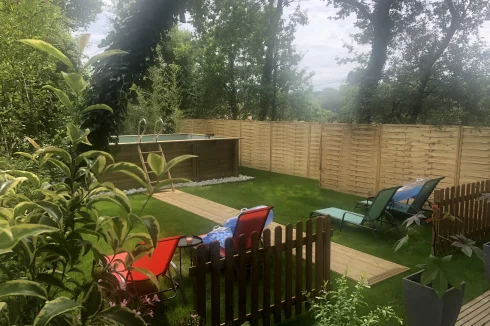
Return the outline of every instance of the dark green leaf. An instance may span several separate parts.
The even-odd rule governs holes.
[[[11,296],[32,296],[40,298],[46,300],[47,298],[47,294],[45,288],[40,284],[36,282],[24,280],[14,280],[12,281],[8,281],[4,283],[0,286],[0,298]]]
[[[142,216],[141,219],[146,228],[146,229],[152,240],[153,246],[155,248],[156,248],[158,241],[158,236],[160,232],[160,227],[158,222],[155,217],[151,216]]]
[[[59,297],[54,300],[46,302],[44,306],[35,318],[33,326],[44,326],[48,325],[51,320],[55,317],[63,314],[69,312],[73,311],[79,308],[78,304],[72,300],[66,297]]]
[[[97,284],[93,283],[89,290],[86,294],[83,300],[83,307],[81,315],[83,324],[91,317],[97,314],[101,310],[103,306],[102,301],[102,294]]]

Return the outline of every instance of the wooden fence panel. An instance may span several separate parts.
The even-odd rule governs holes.
[[[452,127],[442,130],[429,126],[383,125],[381,152],[380,181],[379,189],[396,185],[400,185],[421,178],[428,178],[442,176],[447,177],[441,181],[440,186],[450,186],[455,184],[457,171],[458,145],[459,128]]]
[[[194,119],[186,119],[185,121],[184,119],[182,130],[181,132],[184,133],[193,133],[193,129]]]
[[[462,135],[462,147],[460,171],[460,183],[476,182],[482,179],[490,179],[490,128],[484,128],[478,129],[474,127],[464,127]]]
[[[209,120],[192,119],[184,121],[183,132],[209,134],[220,136],[241,137],[239,154],[241,166],[321,180],[320,187],[363,196],[373,195],[381,189],[392,186],[405,184],[419,178],[444,177],[439,186],[448,187],[490,178],[490,128],[460,127],[439,127],[419,125],[363,125],[330,123],[326,124],[299,122],[272,122],[241,120]]]
[[[241,325],[247,321],[252,325],[259,325],[260,319],[263,325],[269,325],[272,314],[275,324],[288,319],[295,315],[302,313],[306,298],[302,290],[304,280],[308,292],[316,293],[330,277],[330,261],[331,223],[329,217],[320,217],[316,220],[316,233],[312,234],[312,219],[307,220],[306,235],[302,234],[303,222],[298,222],[294,238],[293,225],[287,225],[283,240],[283,229],[279,226],[275,228],[274,246],[271,246],[271,230],[265,229],[263,236],[264,244],[260,247],[259,236],[256,232],[251,235],[251,247],[247,248],[247,239],[245,235],[240,235],[238,250],[234,252],[233,239],[225,240],[225,257],[220,259],[220,248],[218,242],[213,242],[209,247],[202,245],[193,249],[195,253],[194,265],[189,270],[194,287],[194,308],[199,316],[213,325]],[[304,265],[303,261],[304,250],[307,258]],[[313,282],[311,278],[313,267],[315,271]],[[271,292],[274,298],[271,305]],[[293,278],[293,271],[297,272]],[[314,282],[315,288],[311,288]],[[303,275],[307,276],[305,281]],[[293,259],[294,254],[298,255]]]
[[[239,120],[214,120],[214,131],[213,133],[217,136],[236,137],[240,137],[241,132],[240,129],[241,121]]]
[[[378,139],[379,135],[376,126],[364,125],[334,124],[323,125],[322,140],[322,154],[321,187],[326,188],[335,189],[342,192],[346,192],[366,196],[374,195],[376,193],[378,149]]]
[[[257,169],[270,171],[271,164],[271,124],[267,122],[247,121],[241,121],[241,135],[242,139],[241,146],[241,165],[243,166]]]
[[[346,132],[346,125],[338,124],[324,124],[322,130],[321,157],[321,169],[320,186],[323,188],[335,189],[342,192],[347,190],[344,185],[343,174],[342,176],[343,156],[342,152],[345,147]]]
[[[279,173],[304,177],[308,177],[308,157],[309,133],[310,125],[307,123],[283,122],[275,122],[271,124],[272,129],[271,134],[271,171]]]

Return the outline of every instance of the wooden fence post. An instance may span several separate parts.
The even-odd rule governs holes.
[[[464,132],[464,126],[459,126],[458,137],[458,141],[456,155],[456,166],[454,180],[455,180],[454,185],[456,186],[460,184],[461,165],[462,155],[463,144]]]
[[[321,123],[320,134],[320,144],[319,151],[320,149],[319,158],[320,162],[319,163],[320,174],[319,175],[319,187],[322,188],[322,184],[323,168],[323,131],[324,125],[325,124]]]
[[[281,322],[282,300],[282,238],[282,229],[279,225],[275,229],[275,237],[274,241],[275,251],[275,258],[274,260],[275,264],[274,271],[275,275],[274,280],[274,323],[278,323]]]
[[[313,223],[311,218],[309,218],[306,223],[306,258],[305,256],[306,262],[306,285],[305,283],[307,293],[311,293],[312,291],[312,263],[313,265],[312,252],[313,248],[312,246],[313,240],[313,236],[312,227]],[[306,305],[306,309],[309,309],[310,305],[307,301]]]
[[[295,305],[295,315],[301,314],[303,305],[303,294],[302,290],[303,280],[303,222],[299,221],[296,225],[296,245],[295,249],[296,259],[296,287],[295,296],[296,300]]]
[[[383,125],[381,124],[379,125],[378,126],[378,135],[377,156],[376,165],[377,163],[376,170],[376,176],[375,193],[378,193],[380,190],[381,174],[381,170],[382,150],[382,144]]]
[[[220,279],[221,275],[220,266],[220,243],[217,241],[213,241],[210,246],[211,256],[211,324],[214,326],[220,326]]]
[[[250,286],[251,316],[250,324],[253,326],[258,326],[258,322],[259,316],[258,312],[259,310],[259,272],[258,268],[260,259],[259,254],[259,235],[257,232],[253,232],[251,238],[251,282]]]
[[[196,278],[197,284],[197,290],[195,293],[197,305],[196,309],[198,316],[206,320],[206,274],[205,272],[208,250],[209,249],[202,245],[197,248]]]
[[[323,217],[316,217],[316,225],[315,256],[315,280],[316,278],[315,287],[315,293],[318,294],[323,286],[323,272],[324,266],[323,257],[324,259],[323,252],[323,233],[322,235],[323,229]]]
[[[324,246],[323,251],[324,249],[323,255],[324,253],[324,272],[323,281],[328,283],[327,284],[327,289],[331,288],[330,280],[331,258],[331,239],[332,235],[331,218],[328,214],[324,219],[324,227],[323,229],[325,233]]]
[[[239,312],[238,319],[240,326],[246,321],[246,286],[247,282],[246,277],[247,272],[246,253],[246,246],[247,240],[246,236],[242,234],[239,238],[239,248],[238,255],[239,253],[238,274],[238,303],[239,307],[238,312]]]
[[[270,325],[270,283],[271,267],[272,269],[271,262],[271,255],[270,251],[271,239],[271,229],[265,229],[263,235],[263,313],[264,311],[263,324],[266,325]]]
[[[234,282],[235,278],[234,261],[234,256],[233,239],[228,237],[225,241],[225,319],[227,325],[232,325],[234,318],[234,304],[235,300],[234,295]]]
[[[293,238],[293,228],[291,224],[286,225],[286,246],[285,250],[286,262],[285,292],[285,318],[288,319],[292,316],[292,283],[293,285],[292,278],[292,260]]]

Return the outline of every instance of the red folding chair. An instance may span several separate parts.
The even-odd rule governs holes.
[[[171,287],[167,289],[159,291],[142,291],[145,293],[141,293],[137,290],[143,288],[148,289],[147,285],[150,279],[145,275],[134,271],[127,271],[125,267],[121,264],[117,265],[113,274],[121,281],[121,288],[126,289],[132,286],[137,296],[158,294],[173,291],[173,295],[169,297],[160,299],[164,301],[175,298],[177,294],[177,288],[180,288],[184,304],[188,304],[182,286],[181,276],[178,271],[175,264],[171,260],[181,236],[168,237],[160,240],[150,256],[146,256],[134,262],[131,266],[136,267],[144,268],[150,271],[156,276],[163,276],[171,282]],[[118,260],[125,261],[127,253],[122,253],[114,256],[107,256],[106,258],[109,262]],[[170,266],[174,269],[178,282],[174,280],[170,271]]]
[[[246,244],[246,248],[249,249],[251,248],[251,236],[253,232],[257,232],[261,238],[265,225],[266,221],[270,211],[273,209],[273,206],[267,206],[267,207],[244,211],[245,212],[240,213],[237,219],[237,223],[233,235],[233,241],[234,251],[238,251],[239,245],[239,238],[242,234],[246,236],[247,239]],[[220,249],[220,253],[223,257],[225,254],[225,250],[222,246]]]

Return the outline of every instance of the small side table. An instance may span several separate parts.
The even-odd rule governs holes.
[[[198,236],[192,236],[192,240],[189,244],[187,241],[187,236],[183,236],[179,241],[177,245],[179,249],[179,266],[180,274],[182,275],[181,263],[182,261],[182,249],[184,248],[188,248],[190,249],[198,245],[203,243],[202,239]],[[190,250],[191,262],[192,264],[192,250]]]

